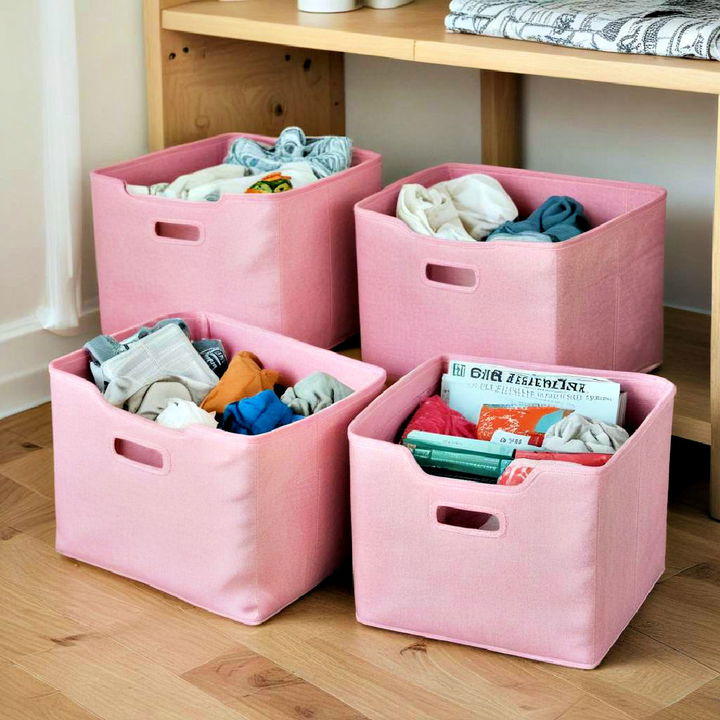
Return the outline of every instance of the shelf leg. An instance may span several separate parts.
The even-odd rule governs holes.
[[[481,129],[482,163],[510,167],[520,167],[522,162],[521,131],[521,76],[518,74],[481,70]]]
[[[710,387],[711,399],[711,474],[710,497],[710,514],[715,520],[720,520],[720,96],[718,96],[717,140],[716,151],[714,209],[712,248],[712,308],[711,331],[711,383]]]
[[[146,75],[148,106],[148,137],[151,150],[200,139],[226,132],[242,131],[275,136],[286,126],[299,125],[310,135],[345,133],[343,53],[339,53],[197,35],[162,29],[162,11],[188,0],[144,0]]]

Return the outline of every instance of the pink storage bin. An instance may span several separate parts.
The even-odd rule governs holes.
[[[437,357],[422,364],[375,400],[350,424],[351,494],[354,578],[357,619],[364,624],[580,668],[597,667],[664,571],[668,472],[674,386],[658,376],[503,362],[510,366],[598,375],[618,380],[628,392],[627,427],[635,433],[604,467],[595,468],[550,461],[514,461],[534,468],[521,486],[500,486],[429,475],[417,465],[408,449],[395,443],[397,430],[422,399],[438,391],[440,375],[447,369],[447,357]]]
[[[90,173],[102,332],[111,333],[155,315],[164,314],[180,307],[201,307],[323,347],[332,347],[358,331],[357,287],[353,204],[381,188],[381,157],[375,152],[353,149],[353,164],[349,169],[290,192],[267,195],[225,195],[216,202],[198,202],[127,194],[125,184],[150,185],[221,163],[237,132],[174,147]],[[242,134],[257,140],[274,142],[270,137]]]
[[[214,314],[182,313],[195,337],[221,337],[229,354],[251,348],[267,367],[279,370],[283,382],[292,383],[317,370],[328,372],[355,390],[351,396],[304,420],[259,436],[243,436],[198,425],[181,430],[167,428],[108,404],[89,377],[87,352],[79,350],[50,363],[55,469],[57,552],[142,582],[211,611],[248,624],[259,624],[311,589],[337,567],[349,547],[347,425],[382,389],[386,375],[382,369]]]
[[[356,205],[357,246],[362,347],[364,360],[383,366],[392,378],[399,377],[428,358],[447,352],[478,354],[489,357],[632,371],[647,371],[661,363],[663,334],[662,304],[664,252],[665,190],[656,186],[581,178],[482,165],[446,164],[418,172],[391,185]],[[397,197],[403,183],[418,183],[427,186],[471,173],[482,173],[496,178],[515,201],[522,219],[551,195],[569,195],[581,202],[594,229],[573,239],[553,244],[506,241],[470,243],[438,239],[413,232],[403,221],[395,217]]]

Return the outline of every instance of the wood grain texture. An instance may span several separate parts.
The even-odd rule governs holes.
[[[513,73],[527,74],[716,94],[720,93],[720,69],[717,62],[580,50],[535,43],[445,32],[444,21],[448,5],[447,0],[415,0],[411,4],[392,10],[375,10],[367,8],[352,12],[325,15],[298,12],[296,0],[244,0],[240,2],[220,2],[206,0],[174,6],[161,14],[164,29],[191,32],[205,35],[287,45]]]
[[[51,509],[48,451],[38,446],[0,466],[0,528],[0,720],[198,720],[497,720],[708,720],[718,717],[720,683],[720,528],[695,501],[707,491],[702,474],[681,472],[673,479],[671,497],[691,499],[690,505],[675,499],[669,514],[668,571],[600,667],[593,671],[575,670],[360,625],[355,621],[351,577],[347,568],[262,626],[249,627],[211,614],[137,583],[58,555],[38,530],[37,516]],[[25,428],[30,433],[49,419],[48,405],[0,424],[0,438]],[[707,449],[687,442],[678,446],[687,453],[708,454]],[[679,457],[675,467],[687,468],[694,458]]]
[[[325,51],[199,35],[194,27],[185,32],[163,29],[160,25],[160,16],[164,10],[178,4],[176,0],[145,0],[146,77],[149,119],[149,143],[152,150],[232,131],[242,131],[276,135],[287,125],[300,125],[309,134],[344,134],[344,75],[342,54]]]
[[[671,308],[665,308],[665,343],[663,365],[655,372],[675,383],[678,387],[675,402],[672,434],[709,445],[711,440],[710,423],[710,316]]]
[[[481,131],[482,163],[508,167],[522,167],[521,131],[520,123],[521,117],[521,75],[484,70],[481,73]]]
[[[710,513],[715,519],[720,520],[720,94],[718,100],[716,124],[716,147],[712,252],[712,317],[711,346],[710,409],[712,429],[712,443],[713,451],[711,463]]]
[[[0,665],[0,720],[97,720],[98,716],[73,703],[52,687],[38,680],[15,665],[7,663]]]

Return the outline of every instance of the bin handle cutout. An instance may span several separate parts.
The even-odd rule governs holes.
[[[113,447],[115,454],[124,460],[129,462],[143,469],[156,472],[166,472],[168,468],[167,456],[166,452],[156,448],[146,446],[136,442],[120,437],[115,437],[113,443]]]
[[[196,243],[200,242],[202,238],[200,226],[195,224],[164,221],[157,220],[154,225],[155,235],[159,238],[178,242],[189,243]]]
[[[503,534],[505,529],[505,519],[503,514],[495,511],[470,509],[466,507],[458,507],[447,505],[438,505],[435,510],[435,519],[437,523],[447,529],[487,536],[497,536]]]
[[[425,268],[425,279],[431,283],[437,285],[450,289],[470,292],[476,289],[479,283],[479,274],[477,269],[469,266],[455,265],[432,262],[427,262]]]

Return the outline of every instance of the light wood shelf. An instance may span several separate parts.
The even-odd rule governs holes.
[[[673,434],[685,438],[711,445],[710,401],[710,337],[711,319],[708,315],[669,308],[665,308],[665,345],[663,366],[656,373],[667,378],[678,386],[673,423]]]
[[[448,6],[448,0],[416,0],[411,4],[392,10],[363,9],[346,13],[328,14],[300,13],[295,0],[244,0],[240,2],[218,2],[214,0],[196,0],[165,9],[162,14],[163,29],[217,37],[359,54],[520,74],[527,74],[705,93],[720,94],[720,62],[589,51],[529,42],[446,33],[443,22]]]

